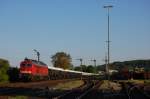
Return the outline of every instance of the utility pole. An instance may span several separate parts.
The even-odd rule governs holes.
[[[110,18],[109,20],[110,17],[109,12],[110,8],[114,7],[112,5],[108,5],[103,7],[106,8],[108,12],[108,16],[107,14],[108,20],[108,35],[107,39],[108,37],[107,44],[108,51],[107,54],[107,59],[108,57],[107,62],[107,67],[106,65],[107,69],[106,72],[108,76],[108,81],[109,79],[109,68],[108,70],[110,59],[110,35],[109,26],[110,28],[109,24]]]
[[[40,59],[40,54],[36,49],[32,50],[35,51],[37,55],[38,61],[39,63]]]

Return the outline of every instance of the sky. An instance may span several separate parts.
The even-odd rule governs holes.
[[[107,38],[107,9],[102,8],[105,5],[111,5],[115,6],[110,10],[110,38],[111,42],[110,47],[110,61],[122,61],[140,59],[150,59],[150,12],[149,14],[150,6],[150,0],[0,0],[0,58],[3,58],[9,60],[12,66],[19,66],[19,63],[26,57],[36,59],[36,55],[33,49],[35,49],[39,51],[41,55],[40,59],[44,62],[51,66],[51,56],[58,52],[63,51],[71,55],[73,65],[79,65],[80,63],[75,59],[83,58],[83,63],[86,65],[94,64],[89,60],[93,59],[97,59],[97,64],[104,64],[104,59],[107,52],[106,42]]]

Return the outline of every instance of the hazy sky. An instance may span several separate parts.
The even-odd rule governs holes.
[[[63,51],[68,53],[72,56],[74,65],[79,65],[79,62],[75,59],[79,58],[83,58],[85,64],[93,64],[89,60],[93,58],[97,59],[98,64],[103,64],[103,60],[107,51],[106,43],[107,37],[107,10],[102,7],[109,4],[114,5],[114,7],[110,12],[110,34],[111,44],[110,48],[111,52],[111,61],[121,61],[135,59],[150,59],[150,0],[0,0],[0,58],[4,58],[9,60],[11,64],[15,66],[19,65],[20,61],[27,57],[35,59],[36,57],[35,52],[34,54],[33,49],[37,49],[41,54],[41,60],[50,65],[50,57],[54,54],[59,51]]]

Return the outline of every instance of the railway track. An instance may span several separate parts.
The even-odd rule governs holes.
[[[102,81],[90,81],[86,80],[84,84],[84,85],[81,86],[77,88],[70,90],[65,90],[67,91],[61,90],[54,90],[49,87],[43,88],[44,89],[34,88],[24,88],[18,87],[14,88],[10,87],[0,87],[0,96],[5,95],[21,95],[35,97],[40,97],[44,99],[150,99],[149,92],[150,91],[144,91],[144,88],[146,88],[139,85],[135,85],[130,83],[123,82],[125,83],[120,83],[122,86],[122,90],[119,92],[105,91],[105,92],[98,89],[99,87],[102,83]]]
[[[150,96],[144,91],[142,86],[138,85],[136,85],[129,83],[123,83],[124,89],[126,90],[125,94],[126,93],[128,97],[128,99],[150,99]]]
[[[69,91],[63,94],[52,98],[53,99],[81,99],[86,96],[86,95],[92,91],[93,91],[93,89],[99,85],[99,81],[85,81],[85,84],[79,88],[72,90]]]
[[[106,91],[102,90],[99,90],[100,85],[103,83],[102,81],[100,82],[97,84],[96,84],[95,88],[91,89],[93,90],[91,91],[82,98],[83,99],[129,99],[127,98],[126,98],[124,93],[120,92],[115,92],[111,90],[104,90]]]
[[[59,83],[63,83],[68,81],[72,81],[70,80],[57,80],[55,81],[48,81],[34,82],[22,83],[22,82],[6,84],[0,85],[0,96],[4,96],[3,95],[7,96],[11,96],[11,95],[15,96],[19,96],[19,95],[23,96],[40,97],[44,98],[44,99],[48,97],[49,99],[49,94],[50,94],[54,95],[59,93],[60,94],[64,92],[65,91],[61,92],[63,91],[51,91],[51,89],[48,93],[47,91],[47,87],[51,87],[54,86]]]
[[[47,93],[47,89],[40,89],[36,88],[38,89],[33,88],[35,89],[27,88],[8,88],[4,87],[6,88],[0,88],[0,96],[24,96],[35,97],[39,97],[45,99],[51,99],[51,97],[53,97],[59,94],[63,94],[65,92],[63,91],[48,91]]]
[[[25,83],[27,84],[23,83],[15,83],[5,84],[0,86],[0,96],[6,95],[7,96],[12,96],[10,95],[16,96],[20,96],[18,95],[24,96],[39,97],[41,97],[45,99],[52,99],[52,97],[55,97],[61,94],[62,96],[62,94],[70,92],[70,91],[61,90],[57,90],[53,89],[52,85],[53,86],[54,86],[58,84],[58,83],[62,83],[70,81],[74,81],[72,80],[59,80],[61,81],[57,80],[59,81],[52,81],[48,82],[50,81],[39,82],[35,83],[37,82]],[[85,89],[84,88],[87,83],[86,80],[84,84],[84,85],[79,88]],[[79,89],[78,87],[77,89]]]
[[[30,96],[43,97],[45,96],[41,94],[45,92],[41,89],[36,89],[22,88],[12,88],[6,87],[4,88],[0,88],[0,95],[19,95]]]

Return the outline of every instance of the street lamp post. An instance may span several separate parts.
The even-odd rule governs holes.
[[[107,46],[108,50],[107,56],[108,60],[107,58],[106,72],[108,76],[109,74],[109,68],[108,70],[110,59],[110,35],[109,26],[110,28],[109,23],[110,19],[109,18],[110,17],[109,12],[110,8],[114,7],[112,5],[108,5],[103,7],[106,8],[108,12],[108,16],[107,14],[108,18],[108,35],[107,39],[108,38],[107,42]],[[109,75],[108,78],[109,80]]]

